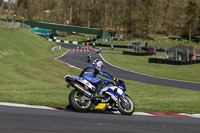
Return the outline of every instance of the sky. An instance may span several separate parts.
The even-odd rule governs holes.
[[[8,2],[8,0],[3,0],[4,2]],[[11,1],[15,1],[17,0],[13,0]]]

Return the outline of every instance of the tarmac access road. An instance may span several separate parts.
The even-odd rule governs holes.
[[[81,113],[69,111],[57,110],[38,109],[32,108],[13,107],[7,106],[0,106],[0,133],[80,133],[78,132],[85,133],[104,133],[102,132],[109,133],[191,133],[200,133],[200,122],[199,118],[183,117],[177,117],[155,116],[146,116],[138,115],[126,116],[119,114],[92,113]]]
[[[193,90],[198,91],[200,91],[200,82],[191,82],[175,80],[162,78],[150,76],[134,72],[133,72],[115,67],[106,62],[102,60],[104,64],[103,71],[107,72],[114,76],[118,78],[126,79],[136,81],[152,84],[166,86],[171,87],[175,87],[180,88]],[[85,51],[79,52],[72,52],[74,51],[68,52],[62,56],[57,58],[57,59],[62,61],[73,66],[83,69],[90,64],[87,61],[87,57],[90,52],[92,55],[92,61],[95,59],[101,59],[101,55],[95,52],[97,51],[91,50],[88,52],[83,52]],[[65,44],[59,43],[59,45],[65,48],[70,49],[77,49],[77,47],[81,48],[83,46],[71,44]]]

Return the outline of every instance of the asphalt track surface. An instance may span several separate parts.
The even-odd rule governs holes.
[[[190,133],[188,132],[195,133],[200,133],[200,121],[198,118],[182,117],[163,117],[155,116],[157,117],[149,116],[127,116],[116,114],[91,113],[80,113],[67,111],[55,110],[36,109],[15,107],[0,106],[0,133],[79,133],[77,132],[86,133],[132,133],[130,132],[139,133]]]
[[[129,71],[118,68],[111,65],[104,61],[103,60],[104,66],[103,71],[107,72],[116,77],[120,78],[125,79],[142,82],[152,84],[166,86],[171,87],[175,87],[180,88],[193,90],[200,91],[200,83],[198,82],[191,82],[175,80],[161,78],[145,75],[134,72]],[[101,56],[94,51],[92,50],[90,50],[88,54],[88,52],[72,52],[74,51],[68,52],[64,55],[58,58],[57,59],[62,61],[66,63],[82,69],[83,69],[90,64],[87,62],[87,58],[86,58],[89,53],[91,53],[93,57],[93,58],[92,62],[95,59],[101,59]],[[79,49],[82,47],[80,45],[68,44],[63,44],[59,43],[62,47],[70,49],[74,49],[76,50],[78,45]],[[79,75],[75,75],[73,76],[77,76]]]
[[[0,106],[0,133],[58,133],[79,133],[77,132],[86,133],[103,133],[101,132],[110,133],[128,133],[132,132],[137,133],[186,133],[190,132],[195,133],[200,133],[200,121],[198,118],[184,117],[149,116],[136,115],[126,116],[118,114],[100,113],[79,113],[70,111],[56,110],[38,109],[18,107]],[[59,60],[64,60],[67,56],[67,63],[69,63],[80,68],[83,68],[89,64],[86,61],[86,54],[80,53],[68,53]],[[124,73],[118,74],[118,69],[112,67],[108,64],[105,63],[105,71],[111,71],[114,76],[118,77],[123,78]],[[100,58],[98,54],[92,53],[98,58]],[[74,57],[78,59],[74,61]]]

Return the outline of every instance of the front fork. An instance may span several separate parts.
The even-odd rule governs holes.
[[[128,99],[127,101],[126,96],[129,96],[126,94],[122,94],[121,96],[121,100],[122,100],[126,103],[128,103]]]
[[[121,95],[120,99],[123,101],[120,103],[119,104],[123,103],[122,104],[122,106],[126,107],[124,108],[129,108],[130,106],[130,104],[126,97],[127,96],[129,95],[126,94],[122,94],[124,95]]]

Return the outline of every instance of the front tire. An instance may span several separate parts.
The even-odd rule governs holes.
[[[119,98],[118,103],[118,109],[121,114],[126,115],[132,115],[135,109],[135,107],[134,103],[130,97],[128,96],[124,96],[124,98],[128,101],[126,102],[121,98]]]
[[[73,109],[78,112],[82,112],[86,113],[86,112],[90,111],[92,104],[91,100],[88,100],[86,96],[82,93],[78,91],[75,89],[73,90],[72,90],[69,96],[69,102]]]

